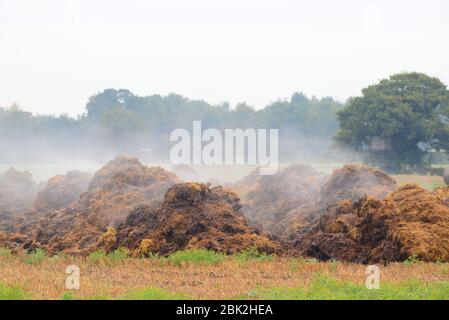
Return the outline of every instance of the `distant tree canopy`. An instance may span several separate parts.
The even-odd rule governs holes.
[[[343,105],[330,98],[310,98],[301,93],[295,93],[289,101],[277,101],[258,111],[243,102],[232,108],[226,103],[212,105],[200,100],[192,100],[176,94],[144,96],[138,96],[127,90],[108,89],[91,97],[86,106],[86,113],[75,119],[65,116],[33,115],[22,110],[16,105],[6,109],[0,108],[0,151],[5,150],[0,161],[12,161],[17,158],[35,160],[39,150],[51,150],[66,154],[74,153],[79,157],[86,155],[90,157],[120,153],[134,154],[144,157],[168,156],[170,147],[169,135],[172,130],[178,128],[191,129],[193,120],[200,120],[204,129],[209,128],[223,129],[228,128],[272,128],[279,129],[280,155],[285,161],[293,159],[305,159],[310,152],[326,152],[332,144],[332,139],[338,128],[337,111],[342,109]],[[138,154],[143,149],[151,150],[150,154]]]
[[[449,150],[449,94],[445,84],[439,80],[419,73],[400,73],[364,89],[360,97],[351,98],[343,105],[328,97],[322,98],[308,97],[302,93],[294,93],[290,99],[276,101],[257,111],[246,103],[237,104],[233,109],[228,103],[213,105],[201,100],[192,100],[176,94],[143,96],[138,96],[127,90],[108,89],[90,98],[86,106],[86,112],[75,119],[67,116],[35,115],[22,110],[16,103],[8,108],[0,108],[0,163],[48,161],[55,161],[56,157],[75,159],[96,159],[104,161],[118,153],[136,155],[147,161],[167,160],[171,146],[169,136],[172,130],[179,128],[191,129],[193,120],[201,120],[203,129],[250,128],[279,129],[279,154],[281,162],[325,160],[340,161],[342,153],[336,152],[335,145],[362,154],[368,162],[392,171],[398,171],[405,167],[423,166],[427,150]]]
[[[153,132],[168,132],[176,128],[190,128],[193,120],[201,120],[206,127],[221,128],[286,128],[293,129],[306,136],[328,138],[336,132],[338,124],[335,114],[343,106],[331,98],[318,99],[314,98],[309,99],[303,93],[295,93],[289,101],[280,101],[270,104],[266,108],[257,111],[245,103],[240,103],[232,110],[227,103],[219,105],[211,105],[201,100],[190,100],[177,94],[170,94],[164,97],[157,95],[142,97],[136,96],[127,90],[118,90],[108,89],[98,95],[91,97],[87,106],[87,118],[95,122],[102,121],[106,115],[111,116],[111,112],[118,114],[125,112],[130,112],[140,119],[143,119]]]
[[[340,128],[336,136],[336,141],[343,146],[364,153],[367,161],[395,172],[405,166],[423,166],[423,157],[428,150],[435,149],[449,150],[449,92],[444,84],[438,79],[419,73],[400,73],[392,76],[362,90],[362,96],[350,99],[344,109],[338,112],[338,117]]]

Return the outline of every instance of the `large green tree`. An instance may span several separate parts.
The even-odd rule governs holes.
[[[430,77],[421,73],[400,73],[392,76],[362,90],[362,96],[350,99],[344,109],[338,112],[340,127],[335,139],[342,145],[360,152],[365,155],[368,162],[374,163],[392,171],[398,170],[405,166],[418,166],[423,165],[423,157],[428,149],[449,149],[449,93],[445,84],[438,79]]]

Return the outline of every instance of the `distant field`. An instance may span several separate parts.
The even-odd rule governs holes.
[[[2,249],[0,257],[0,299],[449,299],[449,264],[409,262],[380,266],[381,274],[380,290],[368,290],[365,286],[365,265],[334,262],[322,263],[313,260],[280,258],[265,256],[255,257],[245,254],[229,257],[206,252],[199,254],[195,252],[177,254],[167,259],[156,258],[138,259],[126,258],[116,254],[109,256],[98,254],[87,258],[33,256],[12,256]],[[75,264],[81,269],[80,290],[65,290],[66,267]]]
[[[431,176],[409,175],[393,175],[392,177],[396,180],[399,186],[409,183],[416,183],[421,186],[429,190],[434,190],[435,188],[442,187],[446,187],[446,185],[443,179],[443,177],[439,176]]]
[[[93,173],[105,164],[83,163],[65,163],[63,164],[49,164],[27,165],[15,164],[17,165],[4,165],[0,164],[0,173],[6,171],[8,168],[13,167],[21,171],[23,170],[28,171],[32,174],[34,180],[39,182],[47,180],[57,174],[64,174],[68,171],[73,170],[87,171]],[[222,183],[230,183],[238,180],[249,174],[259,166],[256,165],[191,165],[197,173],[200,179],[205,181],[216,180]],[[442,177],[434,176],[402,175],[394,175],[393,177],[397,180],[399,185],[407,183],[417,183],[428,189],[432,189],[436,187],[442,187],[446,186]],[[331,174],[333,170],[342,167],[345,163],[321,162],[309,163],[318,171]],[[144,165],[153,166],[159,165],[170,171],[173,165],[167,163],[161,164],[147,163]],[[278,165],[281,170],[290,164],[283,163]]]

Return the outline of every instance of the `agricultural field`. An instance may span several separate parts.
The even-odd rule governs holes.
[[[253,171],[235,173],[236,181],[223,186],[191,181],[182,174],[196,177],[199,171],[187,166],[168,169],[143,165],[136,157],[117,156],[95,172],[70,171],[53,177],[43,184],[37,184],[30,173],[9,169],[0,176],[2,189],[0,225],[0,299],[245,299],[449,299],[449,250],[445,241],[449,224],[448,191],[442,177],[402,175],[390,176],[375,168],[359,164],[347,164],[334,169],[321,167],[319,171],[307,164],[292,164],[282,167],[274,176],[262,177]],[[380,289],[366,287],[368,264],[380,267]],[[72,288],[65,283],[75,269],[79,271],[79,288]]]
[[[48,257],[42,251],[32,254],[11,255],[7,249],[0,249],[0,299],[146,299],[150,300],[167,299],[354,299],[449,299],[449,263],[424,263],[414,260],[409,260],[380,267],[381,277],[379,289],[369,289],[365,286],[366,274],[364,265],[338,262],[319,262],[313,259],[281,258],[262,254],[249,250],[232,256],[228,256],[204,250],[197,250],[178,252],[165,258],[155,256],[150,258],[129,258],[120,250],[107,255],[101,252],[96,252],[84,258],[69,257],[63,255]],[[80,270],[80,290],[66,290],[65,281],[68,276],[65,272],[68,265],[77,265]]]

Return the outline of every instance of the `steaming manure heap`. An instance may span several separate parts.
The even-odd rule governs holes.
[[[137,209],[129,215],[126,221],[118,230],[115,247],[123,246],[134,250],[134,255],[145,255],[149,253],[169,254],[179,250],[203,248],[230,254],[246,249],[255,248],[262,252],[274,253],[280,249],[279,244],[272,241],[255,229],[249,226],[245,218],[239,211],[240,207],[239,200],[236,194],[219,186],[212,188],[203,183],[190,182],[175,185],[168,190],[162,203],[156,208],[145,206]]]
[[[399,188],[381,200],[370,197],[365,197],[357,201],[343,201],[331,212],[321,217],[316,227],[297,244],[298,248],[303,250],[303,254],[313,256],[321,260],[335,259],[354,262],[369,263],[385,263],[405,260],[411,257],[427,262],[449,261],[449,209],[444,198],[437,192],[430,192],[414,184],[409,184]]]
[[[51,208],[59,207],[62,201],[70,204],[62,209],[52,210],[43,214],[36,210],[31,214],[31,218],[14,226],[14,233],[27,235],[26,242],[7,240],[7,234],[3,236],[3,242],[14,249],[26,249],[43,248],[51,253],[62,252],[73,254],[85,254],[98,248],[98,238],[107,228],[119,225],[136,206],[144,204],[151,204],[162,200],[165,192],[169,187],[180,181],[175,175],[158,167],[149,168],[142,165],[137,159],[123,156],[119,156],[98,171],[88,185],[87,190],[80,195],[77,201],[73,202],[69,199],[60,199],[63,187],[58,182],[72,180],[73,174],[68,174],[64,178],[58,177],[52,178],[36,199],[36,207]],[[74,193],[80,190],[80,184],[74,183],[64,185],[74,187]],[[54,189],[54,185],[60,186]]]
[[[21,172],[13,168],[11,168],[0,174],[0,231],[11,231],[11,226],[15,220],[22,219],[26,213],[32,210],[34,200],[38,188],[37,184],[33,181],[30,173],[25,171]]]
[[[367,195],[371,196],[375,198],[381,199],[396,188],[396,181],[382,171],[364,165],[352,164],[348,164],[339,169],[335,170],[326,184],[323,185],[320,192],[320,205],[326,207],[334,205],[343,200],[349,200],[356,201]]]
[[[52,177],[38,193],[34,202],[35,209],[40,212],[46,212],[63,208],[68,206],[77,200],[82,193],[86,191],[92,176],[89,172],[70,171],[65,174]]]
[[[337,260],[362,263],[386,263],[405,260],[411,257],[424,261],[449,261],[449,188],[442,188],[431,192],[412,184],[397,188],[395,180],[379,170],[363,165],[346,165],[336,170],[329,176],[318,172],[309,165],[299,164],[291,165],[271,176],[260,176],[257,171],[226,188],[197,182],[184,182],[174,174],[159,167],[145,167],[136,158],[119,156],[92,175],[75,171],[54,177],[39,188],[28,173],[11,169],[0,175],[0,244],[16,251],[42,248],[51,254],[61,252],[77,255],[85,255],[97,250],[113,251],[119,248],[127,248],[132,256],[145,256],[156,253],[166,255],[179,250],[202,248],[230,254],[251,248],[270,254],[314,257],[320,260]]]
[[[49,211],[44,213],[37,210],[30,213],[32,217],[26,220],[20,220],[7,232],[0,233],[0,246],[6,246],[15,250],[43,248],[50,253],[64,252],[69,254],[84,255],[99,249],[109,251],[126,246],[134,255],[144,255],[152,253],[166,254],[180,249],[193,248],[203,248],[230,253],[254,247],[264,252],[273,253],[279,249],[279,245],[248,225],[245,218],[239,211],[240,207],[238,198],[235,194],[220,187],[211,188],[207,185],[198,183],[184,183],[172,173],[158,167],[145,167],[135,158],[119,156],[98,171],[88,185],[86,192],[81,193],[76,201],[61,196],[71,187],[76,193],[82,189],[81,176],[73,173],[52,178],[38,195],[35,208],[42,208]],[[69,205],[59,209],[63,201]]]
[[[235,190],[251,190],[242,195],[244,199],[244,213],[252,220],[292,247],[287,250],[290,254],[313,257],[323,261],[333,259],[352,262],[371,263],[402,261],[412,257],[425,261],[449,261],[449,189],[440,189],[430,192],[415,185],[408,185],[397,189],[395,180],[379,170],[363,165],[350,164],[334,171],[330,177],[323,176],[304,164],[290,166],[273,176],[257,178],[254,174],[242,179]]]
[[[312,166],[305,164],[293,164],[273,175],[265,176],[258,175],[258,169],[249,175],[230,187],[234,189],[242,198],[243,212],[254,225],[259,225],[265,230],[271,234],[277,236],[281,236],[285,234],[286,225],[283,223],[294,211],[313,206],[315,202],[320,189],[327,179],[327,175],[317,172]]]
[[[330,177],[317,171],[308,164],[293,164],[271,176],[259,176],[256,171],[231,186],[242,197],[243,213],[255,224],[261,225],[263,229],[275,236],[286,239],[294,238],[310,229],[314,222],[331,207],[337,205],[340,200],[358,200],[366,195],[381,198],[396,188],[396,182],[392,178],[380,171],[367,166],[351,164],[334,171]]]
[[[11,168],[0,174],[0,214],[6,212],[16,212],[27,209],[31,206],[37,191],[37,184],[33,181],[30,173],[25,171],[21,172],[13,168]]]

